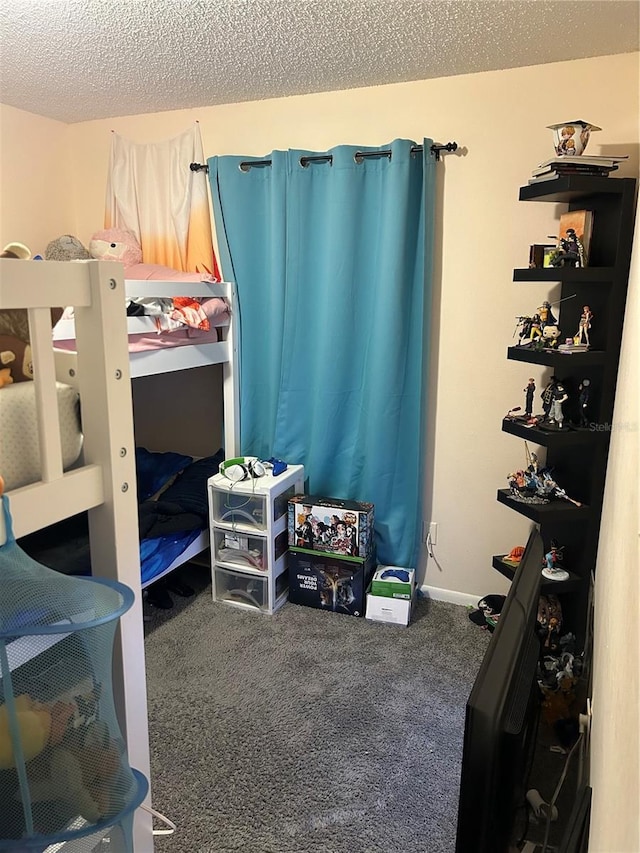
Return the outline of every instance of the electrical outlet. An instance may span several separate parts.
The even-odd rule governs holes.
[[[428,535],[432,546],[437,544],[437,536],[438,524],[432,521],[429,526]]]

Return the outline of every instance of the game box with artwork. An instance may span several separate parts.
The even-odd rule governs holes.
[[[290,547],[310,551],[321,551],[344,556],[366,558],[372,552],[374,544],[374,504],[365,502],[307,495],[297,495],[288,501],[288,539]]]
[[[289,581],[289,601],[301,605],[356,616],[364,616],[366,601],[366,592],[375,568],[376,563],[373,553],[366,558],[345,557],[334,554],[318,552],[314,553],[294,548],[287,553]]]

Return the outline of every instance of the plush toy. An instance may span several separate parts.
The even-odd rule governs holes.
[[[10,382],[4,384],[9,384],[33,379],[33,374],[32,351],[30,344],[26,343],[15,336],[0,334],[0,369],[9,371],[10,375]]]
[[[11,376],[11,371],[7,368],[0,368],[0,389],[7,385],[13,384],[13,380]]]
[[[28,260],[31,258],[31,250],[25,245],[18,242],[13,242],[6,245],[0,254],[0,258],[10,258]]]
[[[96,232],[92,237],[89,246],[89,250],[93,258],[101,260],[118,261],[124,264],[125,270],[125,279],[145,280],[211,281],[215,280],[210,274],[183,272],[163,265],[143,263],[142,250],[137,238],[134,233],[126,230],[113,228]]]
[[[45,260],[60,261],[87,260],[92,257],[87,248],[74,235],[65,234],[49,242],[45,250]]]
[[[7,368],[7,353],[14,353],[14,358],[10,358],[11,366],[11,379],[15,382],[33,378],[30,347],[28,355],[25,357],[25,349],[30,343],[30,336],[28,314],[25,309],[1,309],[0,314],[0,334],[18,342],[7,344],[6,340],[0,346],[1,357],[0,362],[0,368]],[[0,257],[27,260],[31,260],[31,252],[28,247],[23,244],[14,242],[7,245],[1,253]],[[70,248],[70,244],[64,244],[70,256],[54,258],[68,260],[81,256],[77,247]],[[52,327],[59,320],[63,312],[63,308],[51,308]],[[47,245],[47,253],[52,245],[67,238],[71,241],[76,241],[69,234]],[[82,247],[85,253],[82,257],[90,258],[89,253]]]
[[[50,749],[46,754],[46,763],[39,759],[30,774],[29,786],[32,802],[59,802],[68,804],[72,810],[90,823],[95,823],[115,813],[121,807],[117,795],[121,787],[118,783],[118,777],[121,767],[120,753],[117,744],[110,738],[108,729],[104,723],[96,721],[78,732],[69,727],[63,740],[54,745],[54,738],[50,738]]]
[[[28,694],[23,694],[15,698],[15,703],[18,727],[20,734],[20,740],[25,761],[29,761],[39,755],[49,742],[51,723],[51,714],[49,709],[44,705],[34,700]],[[9,726],[9,718],[7,703],[0,705],[0,770],[6,770],[16,766],[14,747]]]

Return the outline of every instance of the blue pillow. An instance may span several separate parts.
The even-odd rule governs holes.
[[[136,471],[138,498],[139,503],[146,500],[153,495],[173,477],[193,462],[193,457],[173,452],[151,452],[142,447],[136,447]]]

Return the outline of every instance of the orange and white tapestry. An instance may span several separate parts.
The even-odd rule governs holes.
[[[180,271],[209,273],[217,280],[221,280],[213,246],[206,172],[191,172],[190,163],[205,163],[199,125],[195,123],[192,128],[173,138],[155,143],[135,143],[113,132],[106,195],[105,228],[119,228],[132,231],[140,242],[145,263],[164,265]]]

